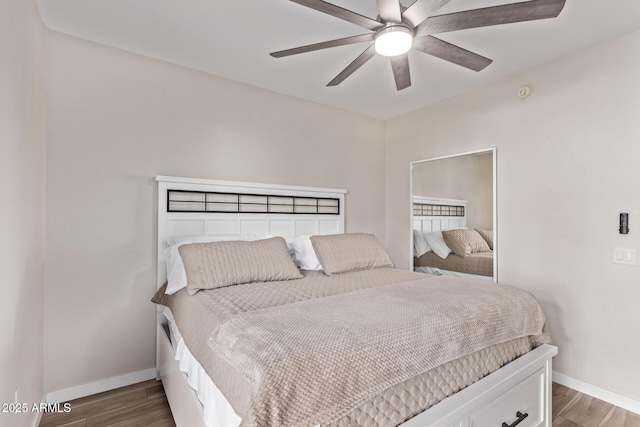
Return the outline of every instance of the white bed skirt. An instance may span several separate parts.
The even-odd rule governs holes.
[[[186,374],[188,385],[195,391],[198,398],[203,407],[204,416],[204,420],[207,427],[238,427],[242,419],[235,413],[230,404],[221,392],[217,387],[201,365],[192,354],[186,345],[176,325],[169,307],[163,307],[162,313],[167,320],[169,325],[171,336],[171,341],[175,354],[175,358],[179,363],[179,369]]]

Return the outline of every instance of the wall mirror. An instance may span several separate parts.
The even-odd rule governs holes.
[[[411,239],[412,265],[414,270],[430,274],[455,276],[487,281],[497,282],[497,246],[496,147],[489,149],[411,162],[411,219],[412,228]]]

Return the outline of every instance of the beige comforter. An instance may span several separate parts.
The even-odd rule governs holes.
[[[431,278],[391,285],[245,313],[234,317],[218,327],[209,340],[209,345],[214,352],[245,377],[252,386],[252,399],[249,412],[241,424],[247,426],[309,426],[326,424],[335,421],[353,408],[390,387],[442,364],[490,346],[524,336],[541,334],[544,323],[544,315],[536,300],[528,293],[509,287],[474,283],[451,278]]]
[[[243,420],[243,425],[288,426],[327,423],[334,425],[396,425],[528,351],[533,345],[528,337],[540,334],[544,318],[535,300],[528,294],[508,287],[480,284],[453,278],[442,278],[387,268],[326,276],[318,272],[309,272],[300,280],[248,284],[200,292],[192,297],[182,291],[170,297],[158,293],[153,301],[169,306],[188,347]],[[434,341],[422,340],[430,335]]]

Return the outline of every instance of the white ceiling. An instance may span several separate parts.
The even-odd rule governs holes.
[[[36,0],[44,21],[49,29],[206,72],[274,91],[382,119],[389,119],[465,92],[532,67],[599,43],[640,29],[640,0],[568,0],[559,18],[446,33],[438,37],[495,60],[487,69],[477,73],[416,51],[410,53],[412,87],[396,92],[391,67],[387,58],[375,57],[339,86],[331,88],[324,86],[367,47],[367,43],[339,47],[278,59],[268,56],[271,52],[327,40],[366,33],[366,29],[285,0]],[[506,0],[453,0],[437,14],[517,2]],[[377,16],[375,0],[331,0],[336,4],[373,18]],[[407,6],[412,0],[403,0]]]

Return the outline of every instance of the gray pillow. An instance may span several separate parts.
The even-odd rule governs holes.
[[[351,271],[371,269],[375,268],[394,267],[387,253],[374,235],[362,233],[351,233],[349,234],[342,234],[322,236],[312,236],[311,239],[314,250],[326,275],[332,275]]]
[[[442,232],[444,240],[448,247],[458,256],[465,257],[476,252],[489,252],[490,248],[482,237],[477,231],[470,229],[456,229]]]
[[[487,230],[475,229],[487,243],[491,250],[493,250],[493,230]]]
[[[253,241],[230,241],[188,244],[180,246],[179,251],[184,264],[187,278],[187,291],[190,296],[204,289],[210,289],[239,284],[255,282],[278,281],[304,278],[294,263],[288,251],[285,241],[281,236],[268,239]]]

